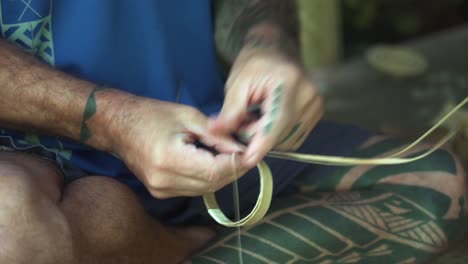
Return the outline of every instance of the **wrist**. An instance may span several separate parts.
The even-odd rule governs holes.
[[[299,45],[295,39],[279,26],[273,23],[268,22],[264,22],[258,24],[250,29],[245,36],[241,52],[247,53],[259,51],[268,52],[274,52],[284,57],[288,60],[296,61],[300,61],[300,52]]]
[[[95,95],[96,99],[96,115],[90,120],[86,124],[82,123],[81,130],[86,125],[92,133],[92,135],[86,143],[87,144],[95,148],[106,152],[115,153],[117,144],[119,143],[123,129],[121,123],[126,111],[125,108],[129,101],[135,100],[136,96],[119,90],[107,88],[107,89],[101,91]]]

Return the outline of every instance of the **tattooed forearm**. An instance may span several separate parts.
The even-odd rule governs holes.
[[[87,121],[93,117],[96,113],[97,109],[96,100],[96,96],[95,98],[96,93],[105,89],[107,88],[100,86],[96,86],[92,91],[90,95],[87,100],[84,110],[82,123],[81,124],[80,137],[80,141],[84,143],[85,142],[89,140],[92,136],[92,132],[89,128],[87,124]]]
[[[272,47],[279,48],[281,52],[294,56],[298,55],[298,27],[296,11],[296,2],[291,0],[214,0],[215,24],[215,36],[217,51],[223,63],[231,65],[242,47],[247,44],[256,47]]]

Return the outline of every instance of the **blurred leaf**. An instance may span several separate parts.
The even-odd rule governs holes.
[[[398,16],[394,23],[395,23],[396,30],[400,33],[405,35],[409,35],[417,33],[421,31],[424,23],[421,17],[418,16],[413,14],[400,14],[402,15]]]

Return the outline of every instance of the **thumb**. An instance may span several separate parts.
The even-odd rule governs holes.
[[[210,128],[212,132],[219,133],[229,133],[237,131],[239,127],[241,127],[247,116],[248,100],[248,96],[246,92],[242,93],[238,92],[236,93],[235,89],[231,89],[226,95],[224,103],[220,114],[214,118],[210,120]]]

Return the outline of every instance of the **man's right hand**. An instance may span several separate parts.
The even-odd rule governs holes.
[[[235,165],[237,170],[241,170],[237,165],[232,163],[231,153],[241,151],[241,146],[228,137],[210,134],[208,127],[208,118],[197,110],[191,107],[134,96],[121,105],[110,127],[114,138],[112,151],[124,160],[129,169],[143,182],[152,195],[158,198],[166,198],[180,196],[199,196],[205,193],[216,191],[234,180],[233,171]],[[196,141],[216,150],[217,154],[195,145]]]
[[[11,128],[24,131],[31,130],[73,139],[86,144],[98,150],[114,153],[121,157],[134,174],[141,180],[155,197],[162,198],[178,196],[197,196],[210,191],[215,191],[234,180],[230,154],[241,149],[227,136],[215,136],[209,133],[207,128],[208,118],[194,108],[135,96],[121,91],[110,89],[98,89],[95,84],[78,79],[49,67],[30,55],[23,52],[0,38],[0,127]],[[222,153],[215,155],[194,145],[196,140]],[[237,167],[238,176],[242,175],[242,168]]]

